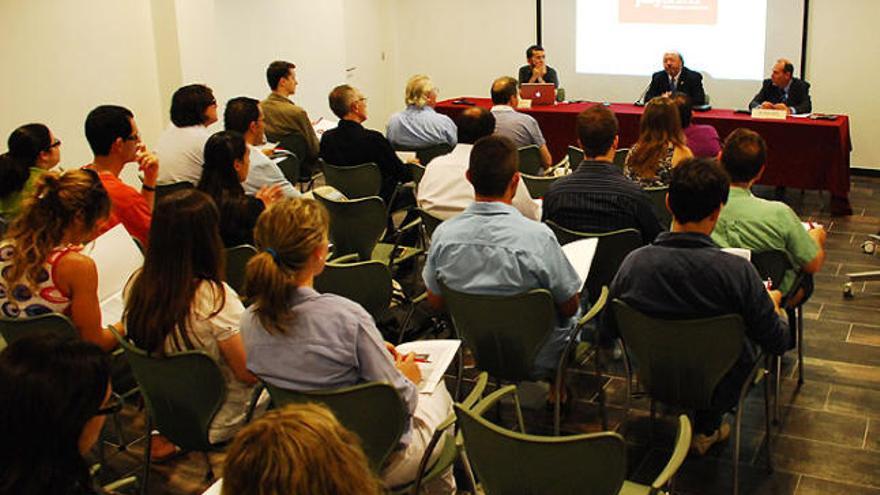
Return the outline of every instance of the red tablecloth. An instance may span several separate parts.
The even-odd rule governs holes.
[[[738,114],[731,110],[714,109],[707,112],[694,113],[694,123],[713,125],[723,140],[732,130],[741,127],[749,128],[761,134],[768,143],[768,163],[760,183],[768,185],[830,191],[832,196],[831,207],[832,214],[852,214],[848,196],[850,188],[849,165],[852,146],[847,115],[841,115],[834,121],[791,118],[784,120],[756,120],[745,114]],[[522,109],[537,120],[547,141],[548,147],[555,161],[563,158],[569,145],[577,145],[576,114],[597,103],[571,103]],[[637,140],[639,123],[643,108],[630,104],[614,104],[609,107],[619,119],[620,147],[629,147]],[[437,103],[436,110],[455,118],[468,106],[453,104],[451,99]],[[466,98],[481,107],[491,108],[491,101],[486,98]]]

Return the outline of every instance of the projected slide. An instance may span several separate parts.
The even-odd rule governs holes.
[[[767,0],[576,0],[576,72],[586,74],[629,75],[648,75],[661,69],[662,54],[669,50],[682,52],[687,67],[708,74],[712,79],[760,80],[764,79],[767,12]]]

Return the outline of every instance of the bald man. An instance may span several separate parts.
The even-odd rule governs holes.
[[[750,110],[758,107],[768,109],[776,109],[785,110],[790,114],[802,114],[811,113],[810,83],[793,77],[793,65],[789,60],[782,58],[774,64],[770,78],[764,80],[761,90],[754,97],[749,105]]]
[[[670,51],[665,53],[663,57],[663,69],[653,74],[650,86],[644,98],[645,103],[656,96],[670,95],[675,92],[687,94],[695,107],[706,104],[706,98],[702,82],[702,75],[698,72],[691,70],[684,66],[683,58],[679,52]]]

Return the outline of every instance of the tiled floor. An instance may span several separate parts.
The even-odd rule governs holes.
[[[849,494],[854,495],[880,494],[880,282],[856,283],[854,300],[841,297],[846,272],[880,269],[880,258],[861,253],[860,246],[868,234],[880,231],[880,178],[854,177],[851,198],[856,215],[833,219],[827,213],[827,195],[789,190],[787,200],[803,218],[823,223],[829,231],[827,260],[822,272],[816,276],[816,291],[805,307],[806,383],[798,389],[794,356],[786,356],[782,424],[774,432],[772,454],[775,472],[766,473],[761,445],[763,438],[763,410],[759,388],[750,395],[745,411],[740,473],[742,494],[815,495]],[[658,421],[653,441],[648,445],[649,432],[645,401],[635,403],[626,426],[631,479],[650,483],[666,462],[674,431],[672,413]],[[676,492],[686,494],[722,494],[731,492],[731,444],[715,447],[703,458],[688,458],[677,476]],[[150,493],[200,493],[204,488],[205,459],[199,454],[191,454],[154,469]],[[589,370],[571,370],[571,377],[579,399],[562,425],[566,432],[596,431],[599,427],[594,399],[599,385]],[[624,383],[621,366],[612,364],[603,382],[608,398],[610,427],[620,428],[623,418]],[[553,418],[542,409],[526,410],[527,423],[531,433],[549,432]],[[123,453],[108,463],[116,471],[137,467],[137,460]],[[141,415],[132,408],[126,411],[126,430],[143,431]],[[223,454],[212,454],[212,462],[218,475]]]

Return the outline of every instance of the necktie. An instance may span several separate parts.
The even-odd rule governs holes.
[[[675,77],[671,77],[669,81],[669,90],[670,92],[674,92],[677,90],[676,85],[676,81]]]

